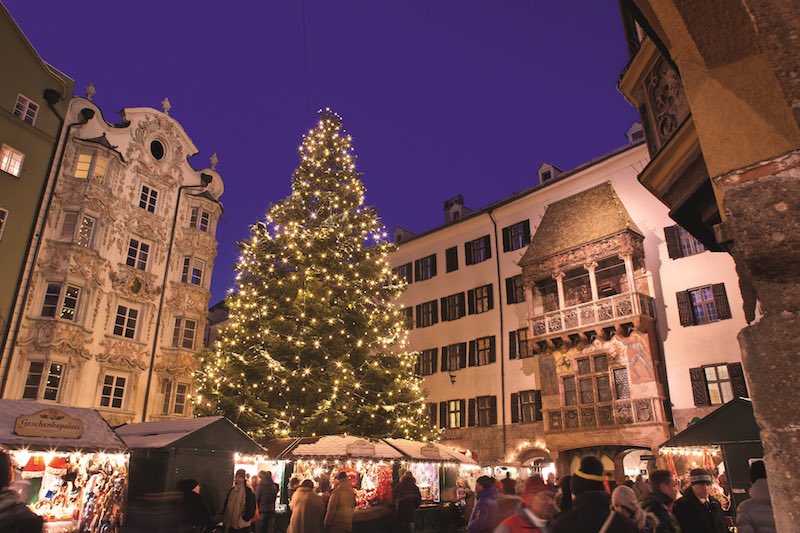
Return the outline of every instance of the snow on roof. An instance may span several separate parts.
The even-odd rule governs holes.
[[[313,442],[299,444],[291,451],[291,455],[298,457],[306,456],[311,457],[360,457],[367,458],[372,457],[384,459],[402,459],[403,455],[394,448],[381,440],[375,440],[352,436],[324,436]]]
[[[385,441],[406,455],[415,460],[429,460],[435,462],[457,462],[467,464],[477,464],[473,459],[451,448],[441,444],[429,442],[430,443],[393,438],[386,438]]]
[[[192,433],[218,421],[224,417],[218,416],[196,418],[127,424],[117,428],[116,432],[130,448],[161,448],[166,447]]]
[[[109,425],[95,409],[65,406],[57,404],[26,400],[0,400],[0,443],[11,448],[21,446],[33,449],[79,449],[87,451],[97,450],[114,451],[120,451],[126,448],[125,443],[117,436]],[[68,416],[79,420],[82,426],[79,438],[61,438],[20,436],[15,434],[15,422],[21,416],[49,410],[61,411]]]

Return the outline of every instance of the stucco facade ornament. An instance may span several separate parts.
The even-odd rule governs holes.
[[[689,115],[689,109],[682,83],[679,75],[669,62],[660,57],[645,79],[646,92],[655,131],[658,136],[658,147],[666,142]]]
[[[167,349],[165,348],[157,359],[155,366],[155,372],[164,373],[174,376],[186,377],[190,379],[194,372],[198,370],[200,366],[199,360],[195,352],[186,350],[173,348]]]
[[[52,350],[57,350],[63,354],[70,354],[72,364],[79,364],[91,358],[91,354],[88,349],[91,342],[91,332],[80,325],[54,319],[44,318],[30,321],[23,327],[21,336],[16,344],[30,352],[46,353]]]
[[[99,343],[103,348],[103,352],[95,356],[98,361],[112,366],[117,368],[129,370],[145,370],[148,366],[148,355],[144,346],[140,343],[117,339],[107,337]]]
[[[108,267],[108,262],[99,256],[96,251],[70,243],[53,241],[49,247],[45,248],[37,266],[51,275],[55,274],[66,277],[72,275],[80,275],[91,288],[97,288],[102,286],[105,273]]]
[[[198,253],[204,257],[215,258],[217,253],[217,243],[215,237],[206,232],[188,230],[184,230],[176,240],[175,245],[179,255],[189,255]],[[180,262],[180,257],[177,258]]]
[[[207,309],[210,294],[207,289],[195,285],[179,283],[171,283],[166,300],[167,307],[179,313],[189,312],[202,313]]]
[[[114,292],[134,301],[153,301],[160,295],[162,288],[157,285],[158,281],[155,275],[125,265],[119,264],[119,271],[113,271],[108,274],[111,281]]]

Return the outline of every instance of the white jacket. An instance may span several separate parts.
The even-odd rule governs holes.
[[[756,481],[749,490],[750,498],[739,505],[737,509],[737,524],[739,533],[775,533],[776,529],[767,480],[763,478]]]

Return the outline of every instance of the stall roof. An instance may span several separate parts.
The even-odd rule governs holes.
[[[220,416],[212,416],[187,419],[147,422],[123,425],[116,429],[117,433],[131,449],[190,448],[237,452],[245,454],[266,454],[266,451],[229,420]]]
[[[17,446],[40,450],[61,449],[89,451],[124,451],[126,447],[125,443],[117,436],[109,425],[95,409],[65,406],[56,404],[25,400],[0,400],[0,444],[13,448]],[[81,426],[78,438],[29,436],[23,436],[15,434],[15,426],[18,418],[27,415],[33,415],[42,411],[54,411],[62,413],[81,422]],[[54,413],[55,417],[61,417],[59,413]]]
[[[441,444],[435,443],[428,443],[404,439],[386,438],[385,441],[405,455],[414,460],[426,460],[434,462],[442,461],[447,462],[456,462],[464,464],[477,464],[473,459],[451,448]]]
[[[743,398],[736,398],[720,407],[702,419],[663,443],[660,447],[678,447],[734,444],[752,442],[760,442],[760,431],[755,421],[751,400]]]
[[[305,437],[296,439],[281,452],[280,458],[287,459],[329,457],[334,458],[371,458],[391,460],[396,459],[402,459],[403,455],[397,450],[382,440],[353,436],[338,435],[334,436]]]

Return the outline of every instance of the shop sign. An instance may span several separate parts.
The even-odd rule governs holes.
[[[346,452],[349,456],[360,457],[368,457],[376,455],[376,448],[374,444],[368,441],[360,439],[346,445]]]
[[[23,415],[17,418],[15,422],[14,433],[19,436],[28,437],[43,437],[76,439],[81,436],[83,429],[83,425],[80,420],[72,417],[60,410],[56,409],[47,409],[28,415]]]
[[[422,456],[426,458],[439,459],[441,458],[440,449],[435,445],[431,443],[424,445],[420,448],[420,452]]]

